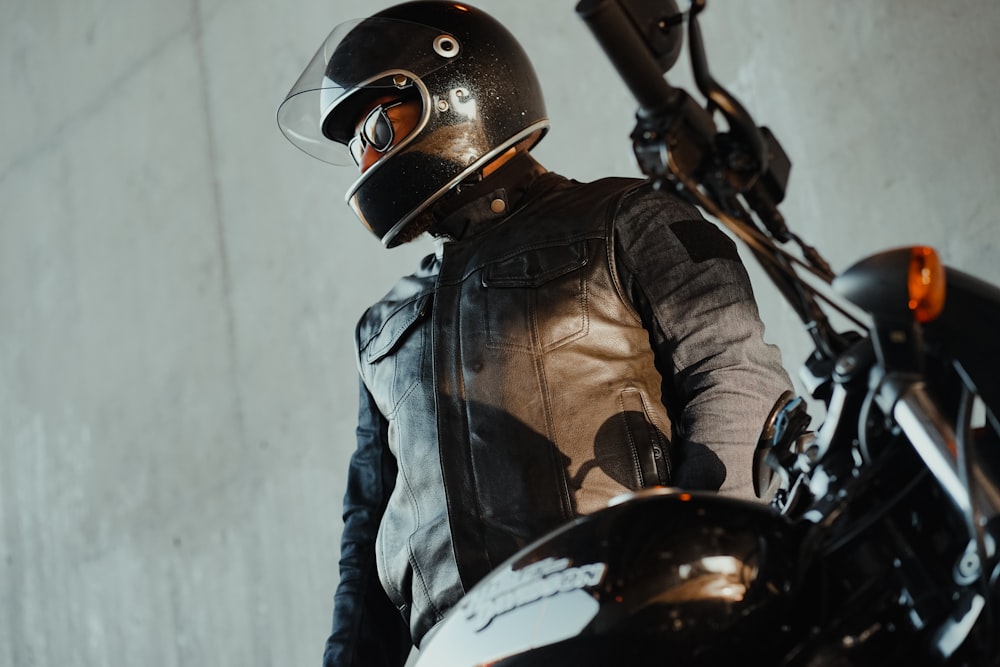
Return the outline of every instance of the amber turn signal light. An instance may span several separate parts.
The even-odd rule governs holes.
[[[932,247],[916,246],[911,249],[908,278],[908,305],[918,323],[927,323],[937,318],[943,309],[945,298],[945,270],[936,251]]]

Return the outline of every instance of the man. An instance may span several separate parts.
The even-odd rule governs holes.
[[[324,654],[326,666],[398,665],[469,588],[518,549],[577,515],[594,512],[622,493],[660,484],[751,497],[752,449],[767,414],[790,384],[776,349],[766,344],[748,279],[732,242],[688,204],[637,179],[614,178],[583,184],[544,170],[528,153],[549,128],[543,100],[531,63],[514,37],[492,17],[470,6],[433,0],[404,3],[333,31],[279,109],[279,124],[295,145],[330,162],[352,160],[361,172],[346,199],[368,229],[390,248],[427,232],[436,240],[436,251],[363,315],[356,330],[357,358],[362,382],[357,446],[349,471],[333,629]]]

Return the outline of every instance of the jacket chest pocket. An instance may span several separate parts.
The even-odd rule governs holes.
[[[430,375],[427,366],[430,359],[426,321],[430,310],[431,296],[427,294],[403,303],[388,316],[377,330],[361,345],[360,358],[364,378],[380,409],[387,418],[392,418],[396,410],[421,380]]]
[[[484,270],[482,282],[485,292],[486,344],[491,347],[529,351],[546,352],[584,336],[588,327],[588,298],[586,268],[588,262],[587,243],[581,242],[570,245],[562,245],[533,249],[488,265]]]

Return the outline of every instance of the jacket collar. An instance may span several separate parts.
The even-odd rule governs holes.
[[[526,151],[518,153],[488,177],[470,185],[459,186],[453,195],[442,202],[434,212],[436,220],[431,232],[435,236],[453,240],[458,240],[478,234],[493,223],[504,219],[517,209],[523,198],[537,178],[547,171]]]

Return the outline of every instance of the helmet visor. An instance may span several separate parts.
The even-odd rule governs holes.
[[[278,108],[277,122],[285,137],[305,152],[323,161],[339,165],[356,165],[348,146],[369,104],[378,99],[420,89],[425,108],[428,102],[419,82],[421,78],[446,64],[460,53],[460,44],[456,38],[435,28],[402,20],[375,17],[350,21],[337,26],[325,40]]]

